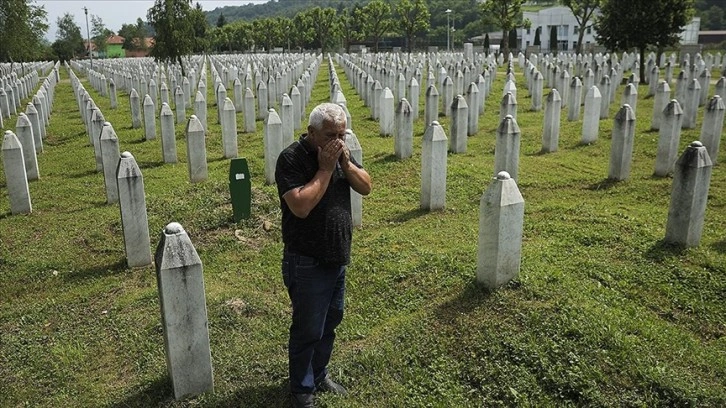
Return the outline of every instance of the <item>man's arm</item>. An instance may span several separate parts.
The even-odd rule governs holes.
[[[341,167],[351,187],[358,193],[365,196],[371,192],[372,186],[370,176],[365,169],[358,167],[350,161],[350,153],[347,147],[344,147],[339,162],[340,160]]]
[[[318,159],[319,167],[314,177],[307,183],[300,187],[292,189],[283,194],[283,198],[293,214],[299,218],[306,218],[312,210],[320,202],[328,187],[337,161],[342,151],[342,145],[333,141],[333,143],[328,143],[322,148],[318,147]]]

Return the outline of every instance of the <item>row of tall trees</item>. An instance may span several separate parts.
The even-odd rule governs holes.
[[[400,0],[393,6],[382,0],[374,0],[363,6],[357,5],[340,10],[329,7],[313,7],[298,13],[293,18],[277,17],[259,19],[249,22],[239,20],[227,25],[222,14],[217,22],[217,27],[210,31],[210,45],[213,50],[222,51],[245,51],[254,47],[268,49],[279,47],[319,48],[326,50],[341,44],[348,50],[353,43],[363,41],[372,42],[375,52],[385,34],[394,33],[405,38],[407,50],[415,47],[416,41],[426,35],[429,29],[430,14],[425,0]]]
[[[48,44],[44,39],[44,35],[48,28],[47,13],[42,6],[35,5],[33,1],[21,0],[0,0],[0,61],[30,61],[42,58],[47,52]]]

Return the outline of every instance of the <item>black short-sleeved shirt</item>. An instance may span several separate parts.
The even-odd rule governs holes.
[[[277,159],[275,176],[282,213],[282,227],[283,241],[287,250],[303,255],[313,257],[325,264],[344,265],[349,264],[352,230],[350,185],[338,163],[327,189],[320,201],[313,209],[306,218],[299,218],[294,215],[282,197],[289,190],[303,186],[312,180],[318,170],[317,150],[305,139],[307,135],[303,134],[300,139],[283,150]],[[362,167],[352,157],[351,162],[358,167]]]

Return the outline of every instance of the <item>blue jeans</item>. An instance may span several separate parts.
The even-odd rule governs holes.
[[[292,253],[285,251],[282,262],[282,277],[292,303],[292,321],[288,343],[290,387],[292,393],[311,393],[315,391],[315,384],[323,380],[327,374],[327,366],[331,356],[335,335],[335,329],[343,319],[346,266],[320,264],[315,258]]]

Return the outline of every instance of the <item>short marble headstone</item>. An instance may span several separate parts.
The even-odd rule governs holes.
[[[553,88],[546,98],[544,114],[544,126],[542,138],[542,147],[541,151],[545,153],[554,152],[558,150],[560,127],[561,108],[562,102],[559,92]]]
[[[653,112],[651,120],[651,129],[656,130],[660,129],[661,123],[662,114],[663,110],[669,102],[670,98],[670,87],[666,81],[660,81],[656,87],[653,108]]]
[[[28,181],[39,179],[39,170],[37,160],[32,124],[26,114],[21,112],[18,116],[16,123],[16,135],[21,145],[23,152],[23,156],[25,163],[25,167]]]
[[[275,183],[275,172],[277,159],[283,149],[282,121],[274,109],[270,109],[264,124],[264,151],[265,165],[264,170],[266,183],[271,185]]]
[[[585,98],[583,118],[582,135],[581,144],[590,144],[597,140],[599,132],[600,109],[600,105],[602,101],[602,97],[600,93],[599,88],[593,85],[588,90]]]
[[[32,207],[22,147],[19,140],[13,132],[9,130],[5,132],[2,147],[2,158],[8,196],[10,204],[10,209],[12,214],[32,213]]]
[[[701,131],[700,140],[707,150],[713,165],[717,164],[718,160],[717,161],[720,146],[720,142],[723,132],[724,114],[726,111],[726,107],[720,95],[715,95],[707,103],[704,110],[704,117]]]
[[[425,99],[424,122],[424,126],[428,127],[433,121],[438,121],[438,106],[439,94],[436,87],[432,84],[427,88],[426,93]]]
[[[362,149],[357,137],[351,129],[346,129],[345,136],[345,143],[350,153],[350,157],[354,159],[358,164],[363,165],[363,158]],[[354,227],[358,227],[362,226],[362,205],[363,203],[362,196],[351,187],[350,189],[351,199],[351,210],[352,224]]]
[[[168,104],[164,103],[163,102],[160,114],[162,156],[165,163],[177,163],[177,155],[175,131],[175,127],[173,113]]]
[[[454,99],[450,107],[451,115],[451,124],[449,142],[449,151],[453,153],[466,153],[467,149],[468,135],[468,113],[469,109],[465,99],[462,95],[457,95]]]
[[[132,154],[128,152],[123,152],[120,157],[117,170],[117,185],[119,196],[119,204],[127,263],[129,267],[140,267],[148,265],[152,262],[145,195],[143,176]]]
[[[178,400],[190,396],[213,390],[213,375],[202,263],[188,235],[180,224],[173,222],[165,227],[155,253],[155,260],[159,299],[161,307],[161,318],[168,373],[171,380],[174,398]],[[198,131],[204,131],[193,114],[190,123],[197,122]]]
[[[100,146],[103,167],[105,191],[106,191],[106,202],[109,204],[118,203],[118,189],[116,175],[117,166],[120,155],[118,139],[115,131],[110,122],[105,122],[101,133],[99,142]]]
[[[444,131],[438,121],[433,121],[427,128],[424,134],[422,144],[421,173],[421,208],[427,210],[435,210],[444,209],[446,202],[447,151],[447,139]]]
[[[521,263],[521,255],[524,213],[524,201],[514,179],[505,171],[500,171],[480,199],[478,247],[477,262],[477,282],[490,289],[495,289],[507,283],[518,276]]]
[[[146,140],[152,140],[156,138],[156,118],[155,120],[156,113],[154,103],[151,98],[147,93],[144,98],[143,106],[145,137]]]
[[[208,178],[208,170],[206,158],[206,150],[205,131],[200,121],[195,115],[191,115],[188,121],[186,129],[187,151],[187,165],[190,182],[194,183],[203,181]]]
[[[665,241],[671,243],[688,247],[693,247],[699,244],[702,234],[712,169],[712,164],[706,148],[698,141],[693,141],[676,162],[667,224],[666,228]]]
[[[221,110],[221,121],[222,143],[223,157],[228,159],[231,158],[236,158],[238,155],[238,148],[236,126],[236,110],[232,101],[229,97],[225,97]]]
[[[497,137],[495,147],[495,156],[494,173],[497,174],[502,171],[507,172],[515,181],[518,175],[519,156],[521,140],[521,132],[516,120],[513,116],[508,115],[501,121],[497,131]]]
[[[630,175],[634,142],[635,121],[635,117],[629,105],[623,105],[614,118],[613,125],[608,178],[614,180],[621,181],[627,179]]]
[[[659,129],[659,141],[658,141],[654,176],[665,177],[673,171],[679,148],[682,122],[683,116],[683,111],[677,100],[673,98],[662,111]]]
[[[136,90],[132,88],[129,98],[130,105],[131,115],[132,128],[136,129],[141,127],[141,103],[140,98]]]
[[[394,153],[398,159],[403,159],[411,157],[413,153],[413,113],[410,105],[406,98],[402,98],[397,106],[396,113],[396,126],[394,140]]]

